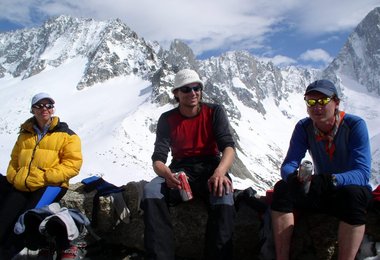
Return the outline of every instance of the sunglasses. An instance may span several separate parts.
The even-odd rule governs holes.
[[[312,107],[316,105],[317,103],[323,106],[327,105],[332,99],[332,97],[323,97],[325,98],[315,99],[307,99],[305,98],[306,105],[309,107]]]
[[[185,86],[184,86],[178,89],[183,93],[188,93],[193,92],[191,91],[197,92],[202,90],[202,86],[198,85],[193,87]]]
[[[39,104],[32,105],[32,108],[38,109],[47,108],[45,109],[50,109],[54,108],[54,105],[49,103],[47,104],[41,104],[43,103]]]

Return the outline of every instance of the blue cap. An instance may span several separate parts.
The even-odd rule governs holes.
[[[313,91],[316,91],[321,93],[325,95],[330,97],[335,96],[339,98],[338,92],[336,87],[335,86],[332,82],[328,80],[322,79],[323,80],[318,80],[312,83],[306,88],[305,95]]]

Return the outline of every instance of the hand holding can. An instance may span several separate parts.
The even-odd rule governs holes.
[[[186,175],[183,171],[182,171],[175,173],[176,178],[181,182],[181,185],[180,194],[183,201],[187,201],[192,199],[193,197],[192,191]]]

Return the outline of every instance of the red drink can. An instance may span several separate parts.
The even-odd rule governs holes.
[[[189,184],[187,177],[185,173],[181,171],[181,172],[176,173],[176,176],[181,183],[181,185],[180,194],[183,201],[187,201],[192,199],[193,197],[193,196],[190,185]]]

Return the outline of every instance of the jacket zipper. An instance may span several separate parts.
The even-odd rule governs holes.
[[[33,150],[31,158],[28,169],[28,173],[26,177],[24,182],[25,186],[29,191],[30,193],[31,191],[32,190],[28,187],[27,183],[27,180],[30,174],[32,162],[34,158],[34,157],[37,147],[44,136],[38,141],[37,142]],[[36,134],[36,138],[38,139],[38,137]]]

